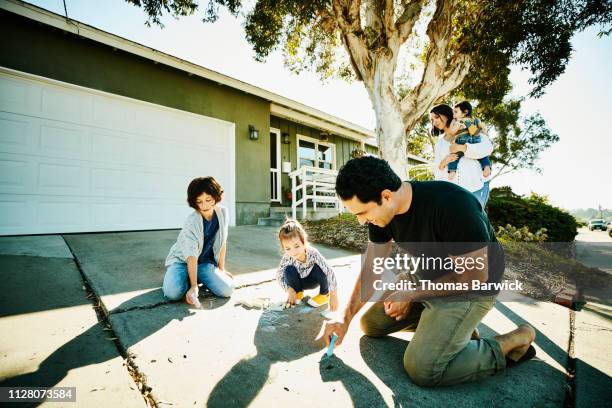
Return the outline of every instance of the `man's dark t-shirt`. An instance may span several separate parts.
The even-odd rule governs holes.
[[[375,243],[385,243],[393,239],[397,244],[413,256],[423,256],[445,258],[452,255],[463,255],[488,245],[488,282],[500,282],[504,271],[504,254],[486,214],[473,194],[461,187],[445,181],[429,181],[423,182],[411,181],[412,191],[412,200],[409,210],[405,213],[396,215],[384,229],[369,223],[369,240]],[[448,270],[429,270],[421,275],[421,279],[433,280],[448,273]],[[482,295],[490,295],[500,292],[496,291],[478,291]]]

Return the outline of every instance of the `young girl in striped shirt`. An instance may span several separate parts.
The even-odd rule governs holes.
[[[289,219],[279,228],[279,240],[284,253],[277,272],[277,279],[282,288],[287,292],[287,303],[294,305],[303,298],[305,289],[313,289],[319,286],[319,294],[309,299],[308,304],[313,307],[319,307],[328,303],[331,311],[336,311],[338,307],[337,284],[334,272],[320,252],[308,243],[306,232],[299,222]]]

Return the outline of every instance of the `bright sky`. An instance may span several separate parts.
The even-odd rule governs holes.
[[[552,130],[562,139],[543,154],[539,163],[543,174],[523,170],[495,179],[492,186],[510,185],[516,193],[527,194],[531,191],[547,195],[553,203],[567,209],[593,207],[612,208],[612,134],[606,130],[612,117],[612,76],[608,74],[612,65],[612,40],[608,37],[596,38],[597,29],[591,29],[575,36],[573,40],[574,52],[564,74],[546,90],[546,94],[539,99],[529,99],[524,103],[523,114],[540,112]],[[146,18],[143,10],[128,4],[123,0],[87,1],[66,0],[69,16],[84,23],[277,93],[363,126],[374,129],[375,117],[367,94],[361,83],[348,84],[341,81],[330,81],[324,84],[313,74],[306,72],[296,77],[284,68],[280,52],[275,53],[264,63],[254,62],[252,50],[245,39],[241,24],[237,19],[224,14],[215,24],[203,24],[197,16],[176,20],[164,18],[165,29],[143,25]],[[529,73],[514,69],[511,76],[515,87],[514,96],[525,96],[529,90],[527,83]],[[63,0],[28,0],[34,4],[64,15]]]

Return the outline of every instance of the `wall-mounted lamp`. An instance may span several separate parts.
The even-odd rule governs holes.
[[[290,135],[287,133],[282,133],[282,143],[285,144],[290,144]]]
[[[249,124],[248,130],[249,128],[249,138],[254,141],[259,139],[259,132],[254,126],[250,125]]]

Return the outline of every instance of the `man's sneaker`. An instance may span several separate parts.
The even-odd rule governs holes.
[[[302,291],[296,293],[296,297],[297,301],[301,301],[304,296],[304,292]]]
[[[329,302],[329,296],[320,294],[313,297],[308,300],[308,304],[313,307],[317,308],[326,304]]]

